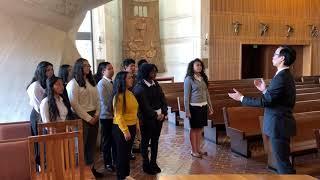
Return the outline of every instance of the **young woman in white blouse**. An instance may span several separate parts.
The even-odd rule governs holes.
[[[76,115],[80,117],[83,121],[83,129],[84,153],[85,163],[88,165],[92,165],[91,169],[95,177],[101,177],[104,175],[96,171],[94,167],[94,161],[96,145],[97,138],[99,126],[100,105],[100,101],[97,87],[91,71],[90,69],[91,67],[87,60],[80,57],[75,63],[73,67],[73,78],[67,85],[67,91],[71,106]]]
[[[30,100],[29,102],[30,104],[33,108],[30,115],[31,131],[33,136],[38,135],[37,125],[39,121],[40,122],[41,122],[40,111],[39,107],[41,102],[44,97],[46,85],[46,79],[51,77],[54,75],[53,66],[52,64],[46,61],[43,61],[38,64],[34,74],[34,76],[31,81],[27,87],[27,92]],[[36,164],[40,164],[40,158],[39,149],[37,144],[35,144],[35,158]]]
[[[30,100],[30,104],[33,108],[31,113],[30,115],[30,119],[32,131],[32,135],[38,135],[37,128],[37,123],[41,120],[39,107],[41,102],[44,97],[46,85],[46,80],[54,75],[53,66],[52,64],[46,61],[43,61],[38,64],[33,77],[27,88],[27,92]]]
[[[58,121],[63,121],[67,119],[71,119],[72,113],[71,111],[69,101],[65,98],[68,98],[63,96],[64,88],[63,80],[61,78],[53,76],[53,77],[47,79],[46,84],[46,94],[47,96],[41,101],[40,108],[40,112],[41,118],[43,123]]]

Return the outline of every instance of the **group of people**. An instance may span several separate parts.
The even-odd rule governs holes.
[[[85,163],[90,166],[94,177],[103,177],[102,173],[98,172],[94,166],[95,152],[99,124],[102,125],[101,149],[103,153],[105,168],[111,171],[116,171],[118,179],[130,179],[130,159],[134,159],[132,152],[132,147],[137,133],[141,138],[140,148],[143,161],[143,172],[150,174],[156,174],[162,171],[157,163],[158,144],[163,122],[167,117],[167,105],[164,93],[156,80],[158,70],[156,65],[148,63],[145,59],[138,62],[138,72],[136,73],[136,62],[132,59],[124,59],[123,64],[123,70],[117,73],[114,79],[114,70],[112,64],[108,62],[100,62],[97,74],[92,75],[90,63],[85,59],[79,58],[73,66],[63,64],[60,68],[58,77],[54,75],[53,64],[43,61],[38,64],[33,77],[26,89],[30,99],[30,104],[33,108],[30,115],[32,135],[37,135],[37,122],[49,122],[79,119],[83,119],[83,134]],[[273,151],[277,160],[277,168],[280,173],[296,173],[289,161],[290,137],[294,135],[296,130],[292,111],[295,101],[295,90],[294,81],[288,69],[295,59],[295,51],[288,47],[279,47],[274,54],[273,65],[279,68],[268,89],[263,81],[255,81],[255,85],[263,94],[262,98],[252,98],[243,96],[240,92],[229,93],[229,96],[245,105],[265,107],[264,133],[270,137]],[[203,62],[198,58],[189,63],[184,83],[184,100],[186,116],[190,119],[190,128],[191,156],[199,158],[208,154],[201,149],[201,140],[203,127],[207,125],[208,114],[212,114],[213,110],[208,90],[208,81]],[[40,162],[36,147],[36,163]],[[149,145],[151,150],[149,155]]]
[[[118,179],[131,179],[130,174],[130,159],[132,159],[132,147],[136,134],[141,134],[141,153],[143,161],[143,172],[150,174],[156,174],[162,171],[157,162],[158,144],[163,122],[167,117],[167,105],[164,93],[155,78],[158,71],[156,65],[149,63],[145,60],[140,60],[138,70],[136,74],[136,62],[132,59],[125,59],[123,62],[123,70],[117,73],[114,79],[114,70],[112,64],[108,62],[103,62],[99,64],[98,70],[97,74],[93,75],[90,69],[91,67],[87,59],[79,58],[73,66],[67,65],[62,65],[59,70],[59,75],[55,76],[52,63],[44,61],[40,62],[37,67],[32,80],[27,87],[27,92],[30,99],[30,104],[33,108],[30,116],[32,135],[38,135],[37,128],[37,124],[40,122],[44,123],[49,122],[82,119],[83,123],[83,131],[84,157],[86,165],[90,165],[92,172],[95,177],[101,177],[104,175],[97,171],[94,165],[97,137],[100,123],[101,125],[101,148],[106,169],[112,171],[116,171]],[[39,153],[36,147],[36,162],[40,163]],[[148,149],[150,145],[150,154]]]

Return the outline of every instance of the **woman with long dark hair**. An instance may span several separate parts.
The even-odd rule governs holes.
[[[155,79],[158,71],[156,66],[153,64],[142,64],[139,69],[138,74],[139,79],[133,90],[139,104],[139,109],[138,116],[141,123],[141,152],[143,159],[143,171],[149,174],[153,174],[160,173],[161,170],[157,163],[157,159],[159,138],[161,133],[162,125],[164,120],[167,115],[167,105],[165,97],[163,92],[159,84]],[[149,160],[149,150],[148,152],[149,143],[151,143],[151,157]]]
[[[58,76],[62,79],[64,87],[63,95],[64,99],[68,101],[67,104],[70,105],[70,104],[67,92],[66,87],[68,83],[72,78],[72,72],[71,74],[72,68],[72,66],[67,64],[64,64],[60,66]],[[69,118],[73,119],[72,117]]]
[[[30,104],[33,108],[30,117],[31,126],[32,130],[32,134],[33,136],[38,135],[37,126],[37,122],[41,121],[40,112],[40,104],[41,102],[44,97],[46,86],[46,80],[54,75],[53,65],[47,61],[43,61],[38,64],[34,74],[34,76],[31,81],[27,87],[27,92],[30,100]]]
[[[73,78],[67,85],[67,90],[71,105],[73,110],[83,121],[83,131],[84,153],[85,163],[88,165],[92,165],[91,169],[95,177],[101,177],[104,175],[98,172],[94,167],[94,163],[96,144],[99,126],[100,105],[98,92],[94,78],[90,69],[91,67],[89,63],[86,59],[80,58],[75,62],[73,69]]]
[[[32,135],[34,136],[38,135],[37,125],[39,121],[40,122],[41,122],[40,109],[40,104],[44,97],[46,86],[46,80],[54,75],[53,65],[47,61],[43,61],[38,64],[34,74],[34,76],[31,81],[27,87],[27,92],[30,100],[30,104],[33,108],[30,115],[31,131]],[[35,160],[37,165],[41,164],[40,163],[40,157],[38,145],[39,144],[35,143]]]
[[[46,97],[41,101],[40,108],[40,112],[42,120],[43,123],[58,121],[63,121],[67,119],[70,119],[72,115],[70,104],[68,99],[67,99],[63,95],[64,88],[62,79],[58,77],[52,76],[52,77],[47,79],[46,84]]]
[[[103,77],[103,72],[107,66],[107,65],[111,63],[108,62],[100,62],[98,66],[98,68],[97,72],[94,76],[95,82],[98,83]]]
[[[68,82],[72,79],[72,75],[71,70],[72,72],[72,66],[67,64],[64,64],[60,66],[58,76],[59,77],[62,79],[64,85],[66,86]]]
[[[202,158],[203,155],[207,155],[207,152],[201,151],[201,142],[202,130],[204,126],[207,126],[208,114],[208,109],[210,114],[214,113],[213,112],[210,97],[208,91],[208,78],[204,71],[204,66],[203,62],[199,59],[195,59],[189,63],[186,76],[184,82],[184,104],[186,115],[189,118],[191,130],[190,131],[190,140],[192,148],[191,154],[193,157]]]
[[[135,97],[129,89],[133,87],[133,74],[123,71],[116,74],[113,89],[113,106],[114,118],[112,132],[116,145],[117,155],[116,165],[117,169],[117,179],[133,179],[129,176],[130,174],[130,163],[131,149],[136,132],[139,127],[139,123],[137,115],[138,109],[138,103]]]

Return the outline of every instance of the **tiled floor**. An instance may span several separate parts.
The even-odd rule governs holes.
[[[231,152],[229,143],[226,141],[221,145],[217,145],[208,141],[204,141],[202,148],[208,152],[208,156],[201,159],[193,158],[190,154],[190,147],[188,131],[186,131],[180,126],[176,127],[175,125],[169,123],[165,123],[162,130],[159,147],[158,163],[162,170],[162,173],[158,174],[158,176],[163,175],[188,174],[216,174],[221,173],[252,173],[250,174],[265,173],[271,174],[273,173],[266,168],[266,155],[264,155],[262,146],[261,144],[254,148],[253,158],[249,159],[239,156]],[[308,174],[320,178],[320,153],[303,156],[296,158],[296,168],[298,174]],[[144,174],[142,170],[142,163],[140,154],[136,154],[137,158],[136,160],[131,162],[131,175],[138,180],[149,180],[157,179],[157,176],[152,176]],[[115,175],[105,171],[102,165],[102,161],[100,158],[98,163],[100,165],[99,171],[104,172],[106,177],[102,178],[110,180],[116,179]],[[86,172],[86,179],[94,179],[88,169]]]

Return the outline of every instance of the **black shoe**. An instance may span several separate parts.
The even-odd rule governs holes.
[[[112,165],[105,165],[105,169],[106,169],[111,172],[115,172],[115,167]]]
[[[157,174],[156,172],[152,170],[152,168],[148,165],[143,165],[143,171],[146,173],[150,175],[154,175]]]
[[[95,178],[102,178],[104,175],[102,173],[98,172],[97,171],[94,167],[93,165],[91,169],[93,175],[94,175]]]
[[[134,156],[135,155],[131,153],[130,156],[130,160],[135,160],[137,158]]]
[[[125,180],[126,178],[127,177],[117,176],[117,180]]]
[[[134,153],[140,153],[140,148],[133,148],[132,151]]]
[[[158,163],[154,163],[150,165],[150,166],[152,170],[153,171],[157,173],[160,173],[161,171],[160,167],[156,164]]]

